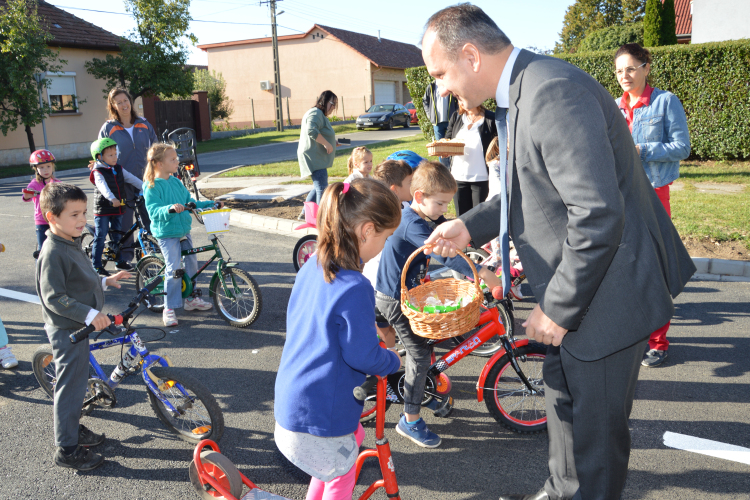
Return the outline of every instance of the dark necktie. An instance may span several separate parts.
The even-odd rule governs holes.
[[[499,238],[501,254],[502,278],[503,296],[507,295],[510,291],[510,285],[511,281],[509,251],[508,218],[508,193],[507,170],[508,166],[507,147],[508,140],[506,116],[507,114],[507,108],[497,108],[495,114],[498,137],[501,195],[501,217]]]

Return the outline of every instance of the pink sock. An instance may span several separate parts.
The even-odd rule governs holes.
[[[313,477],[309,486],[306,500],[351,500],[356,478],[356,464],[345,474],[335,478],[325,483]],[[360,423],[354,434],[358,446],[361,446],[365,436],[365,431]]]

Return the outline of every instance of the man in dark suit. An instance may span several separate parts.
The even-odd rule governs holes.
[[[496,24],[477,6],[461,4],[437,12],[429,19],[422,42],[425,64],[442,91],[453,94],[467,110],[494,96],[499,104],[495,115],[502,116],[507,108],[508,160],[508,197],[498,196],[455,220],[439,226],[428,241],[435,252],[449,257],[472,240],[480,246],[498,235],[503,198],[507,204],[511,235],[538,303],[524,324],[528,338],[550,345],[543,365],[549,437],[549,477],[540,491],[530,495],[504,495],[501,499],[619,499],[624,486],[630,451],[628,422],[641,360],[650,333],[668,322],[674,313],[673,301],[696,270],[666,212],[648,182],[627,125],[610,94],[587,73],[563,61],[514,48]]]

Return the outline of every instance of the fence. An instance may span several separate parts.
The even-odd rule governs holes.
[[[271,127],[275,125],[275,103],[272,94],[259,98],[240,100],[233,100],[234,112],[230,118],[231,127],[252,128],[254,123],[256,127]],[[364,96],[357,97],[339,96],[338,107],[332,114],[342,120],[348,120],[365,112],[370,106],[370,96]],[[314,104],[314,99],[302,98],[291,98],[283,97],[283,106],[284,125],[299,125],[303,116]]]

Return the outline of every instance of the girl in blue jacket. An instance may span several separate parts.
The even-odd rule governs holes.
[[[164,326],[177,326],[175,310],[183,307],[181,279],[173,278],[174,271],[181,268],[181,251],[193,248],[190,234],[192,218],[190,214],[185,208],[185,204],[192,201],[199,208],[213,207],[214,201],[195,201],[181,181],[172,175],[177,172],[179,164],[177,152],[171,144],[157,143],[149,149],[147,157],[148,162],[145,170],[143,187],[145,203],[151,222],[151,232],[158,240],[166,265],[166,300],[163,316]],[[212,305],[196,295],[183,301],[185,310],[199,310],[203,311],[211,309]],[[185,271],[190,277],[197,273],[197,257],[193,254],[184,257]],[[170,208],[176,213],[169,213]]]
[[[354,465],[365,432],[359,422],[364,405],[353,396],[353,389],[364,382],[367,374],[386,375],[397,371],[401,364],[400,356],[379,347],[375,329],[374,292],[369,280],[361,274],[362,265],[381,252],[386,240],[398,226],[401,218],[401,205],[395,194],[384,184],[365,177],[349,183],[336,183],[329,186],[323,196],[317,219],[319,235],[317,252],[297,275],[287,309],[287,334],[275,386],[275,441],[280,451],[293,463],[312,477],[306,500],[352,499],[356,472]]]

